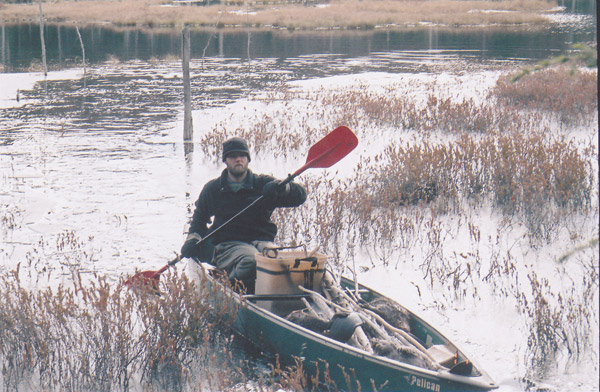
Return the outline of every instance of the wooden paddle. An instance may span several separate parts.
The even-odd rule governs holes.
[[[308,152],[306,163],[294,173],[289,175],[279,186],[283,186],[291,181],[306,170],[310,168],[327,168],[338,162],[354,149],[358,144],[358,140],[354,133],[346,126],[339,126],[311,147]],[[124,282],[128,286],[144,284],[149,284],[156,288],[159,281],[160,275],[170,267],[179,262],[181,258],[177,256],[160,269],[155,271],[143,271],[135,274]],[[202,239],[197,246],[210,238],[217,232],[234,220],[258,202],[263,199],[262,195],[251,203]]]

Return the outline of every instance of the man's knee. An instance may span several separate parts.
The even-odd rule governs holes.
[[[251,279],[255,279],[256,275],[256,261],[254,255],[246,255],[237,263],[232,271],[230,278],[233,278],[245,281]]]

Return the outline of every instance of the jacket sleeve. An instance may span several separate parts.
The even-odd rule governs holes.
[[[198,199],[195,203],[195,209],[189,229],[189,233],[197,233],[204,237],[208,234],[208,225],[211,221],[214,214],[214,205],[211,193],[209,189],[209,183],[202,190]]]
[[[284,193],[279,195],[276,201],[276,207],[296,207],[302,205],[306,201],[307,195],[305,189],[301,185],[294,182],[292,182],[288,184],[290,189]]]

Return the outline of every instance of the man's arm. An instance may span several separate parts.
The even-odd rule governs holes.
[[[296,207],[304,203],[307,197],[305,189],[300,185],[293,182],[283,185],[281,185],[282,181],[269,176],[263,176],[261,180],[265,183],[262,188],[262,195],[273,208],[282,207]]]
[[[208,183],[201,192],[199,197],[195,203],[195,209],[189,229],[189,233],[197,233],[203,237],[207,236],[208,230],[208,225],[211,221],[212,216],[214,215],[212,199],[212,195],[210,193],[210,188]]]
[[[299,184],[293,182],[286,184],[285,189],[278,195],[277,202],[277,207],[296,207],[302,205],[306,201],[307,195],[305,189]]]
[[[203,239],[208,233],[208,228],[207,226],[211,219],[213,207],[212,207],[211,195],[206,185],[202,191],[198,199],[195,203],[195,210],[192,219],[187,237],[181,249],[181,253],[183,257],[197,257],[204,261],[210,261],[212,257],[212,241],[203,241]]]

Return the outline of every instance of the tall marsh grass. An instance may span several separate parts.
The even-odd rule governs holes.
[[[423,230],[417,223],[421,218],[403,218],[405,209],[416,210],[423,207],[432,208],[438,213],[465,213],[467,209],[489,204],[507,217],[516,218],[527,228],[532,244],[548,243],[557,237],[571,214],[588,210],[592,207],[595,185],[592,168],[593,152],[581,153],[574,144],[542,134],[507,134],[475,137],[464,134],[451,142],[438,144],[426,142],[401,144],[392,143],[380,154],[361,163],[351,178],[340,180],[325,178],[307,179],[305,184],[314,202],[302,209],[296,221],[289,219],[290,211],[282,211],[281,221],[282,238],[300,243],[317,239],[324,248],[337,254],[349,248],[347,243],[339,243],[341,239],[351,237],[354,245],[378,244],[380,249],[391,248],[382,242],[402,238],[405,243],[410,243],[410,235]]]
[[[75,275],[72,285],[60,285],[55,288],[30,289],[21,281],[18,269],[0,276],[0,353],[2,385],[5,390],[45,390],[98,391],[129,390],[136,387],[165,390],[178,390],[186,383],[197,383],[205,387],[230,383],[237,380],[235,365],[227,355],[217,357],[215,346],[220,346],[225,354],[228,349],[227,327],[234,310],[224,308],[216,311],[206,300],[215,294],[207,287],[198,288],[184,276],[175,274],[167,276],[160,297],[150,290],[130,291],[99,276],[84,285],[79,275]],[[198,363],[205,365],[197,370]]]
[[[561,229],[565,216],[591,208],[595,190],[594,164],[597,152],[592,145],[584,148],[578,143],[550,130],[551,124],[545,116],[563,118],[568,112],[569,124],[585,124],[592,127],[597,104],[595,96],[597,75],[593,72],[583,71],[572,74],[562,68],[548,70],[553,78],[539,72],[539,78],[523,78],[516,83],[528,82],[527,89],[518,85],[505,85],[509,74],[502,76],[484,101],[438,96],[435,85],[429,86],[423,101],[406,94],[402,86],[389,86],[377,93],[361,85],[331,92],[321,89],[307,93],[287,90],[263,98],[268,103],[299,101],[306,105],[305,113],[320,113],[321,124],[346,124],[355,130],[364,143],[388,138],[392,135],[417,134],[403,142],[393,141],[386,145],[383,152],[360,163],[353,178],[327,191],[320,200],[334,201],[342,200],[346,203],[339,211],[363,211],[349,221],[369,222],[367,226],[376,227],[381,217],[370,217],[365,211],[371,212],[379,208],[433,203],[439,211],[457,211],[466,207],[463,199],[480,206],[490,201],[494,208],[508,216],[516,216],[526,225],[533,240],[551,241]],[[219,124],[203,136],[200,144],[207,156],[219,156],[222,140],[234,135],[246,137],[256,152],[286,157],[296,151],[304,151],[328,130],[308,115],[291,114],[285,105],[279,110],[275,104],[270,114],[233,129],[225,123]],[[558,97],[547,98],[545,92],[566,89],[569,82],[581,87],[577,107],[569,100],[563,100]],[[326,214],[337,217],[319,227],[332,227],[344,221],[335,214]],[[332,210],[331,203],[319,205],[317,209]],[[274,133],[271,129],[290,129],[283,133]],[[528,105],[521,99],[529,91]],[[345,197],[335,196],[338,189]],[[554,104],[545,105],[550,98]]]
[[[339,390],[328,376],[328,364],[323,364],[324,378],[306,376],[302,362],[284,365],[278,361],[254,363],[241,354],[241,344],[235,341],[231,327],[237,311],[235,304],[227,301],[222,288],[206,285],[205,279],[193,280],[176,272],[163,274],[158,293],[151,285],[129,287],[100,276],[88,277],[84,280],[77,270],[69,283],[50,287],[31,288],[31,276],[22,281],[23,271],[17,266],[17,270],[0,272],[0,389],[8,391],[34,390],[51,391],[120,391],[143,390],[181,391],[185,390],[208,391],[242,390],[263,391],[288,390],[292,391]]]
[[[594,117],[598,110],[598,100],[597,71],[562,66],[542,69],[534,73],[527,74],[514,81],[514,75],[506,75],[499,79],[492,93],[505,107],[515,107],[538,111],[551,116],[565,126],[577,126]]]
[[[355,130],[360,139],[366,141],[385,136],[390,132],[395,134],[413,132],[424,138],[440,133],[458,136],[480,134],[498,138],[503,134],[552,133],[553,120],[558,120],[565,126],[579,125],[590,129],[594,127],[598,105],[596,96],[597,88],[597,72],[585,70],[572,73],[567,69],[552,68],[521,79],[517,82],[510,82],[512,73],[501,76],[484,101],[478,101],[472,98],[455,98],[450,91],[440,95],[440,87],[434,84],[424,85],[424,98],[408,95],[406,86],[393,84],[379,91],[360,85],[333,90],[319,89],[309,92],[285,89],[256,98],[273,107],[268,115],[255,117],[249,116],[244,124],[234,128],[224,121],[202,135],[199,145],[207,156],[218,157],[222,141],[233,135],[239,135],[247,139],[257,153],[267,152],[274,157],[287,157],[305,149],[325,135],[326,131],[340,124],[344,124]],[[293,102],[304,109],[291,113],[287,107],[274,105],[278,102]],[[287,131],[282,133],[273,132],[273,128]]]

